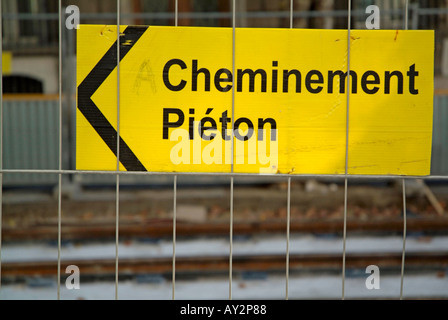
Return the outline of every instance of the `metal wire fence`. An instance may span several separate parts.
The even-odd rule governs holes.
[[[119,148],[117,148],[116,171],[92,171],[74,170],[73,165],[68,158],[73,149],[65,144],[66,139],[74,130],[67,120],[66,115],[73,117],[74,101],[71,96],[74,92],[73,82],[63,77],[72,70],[64,70],[68,57],[64,55],[64,43],[74,49],[73,38],[64,29],[64,12],[63,1],[59,0],[57,8],[52,7],[50,12],[30,13],[10,13],[0,12],[1,25],[6,29],[0,31],[4,38],[0,51],[17,47],[17,43],[12,44],[12,25],[20,22],[30,22],[30,26],[47,23],[46,28],[38,27],[41,33],[36,41],[45,43],[47,49],[57,45],[58,55],[58,71],[57,100],[53,97],[51,115],[42,115],[48,120],[57,114],[57,118],[50,121],[55,127],[51,131],[57,131],[57,162],[38,164],[39,159],[34,159],[34,163],[26,163],[18,168],[7,167],[8,159],[13,155],[2,152],[7,146],[9,135],[14,133],[9,127],[11,114],[3,94],[0,98],[0,121],[1,125],[0,138],[0,203],[3,198],[2,192],[4,184],[14,180],[15,175],[33,175],[39,181],[39,176],[51,176],[57,187],[58,211],[58,263],[56,271],[58,281],[56,293],[57,298],[61,299],[61,262],[62,240],[61,225],[63,220],[61,207],[63,184],[73,181],[73,177],[88,175],[115,178],[115,298],[118,299],[120,253],[119,249],[120,231],[120,188],[122,181],[129,177],[165,176],[171,179],[173,193],[172,274],[172,299],[176,298],[176,221],[178,176],[189,176],[218,177],[229,183],[230,193],[230,215],[228,241],[229,245],[228,298],[232,300],[233,286],[233,226],[234,190],[235,178],[244,177],[264,179],[273,177],[287,181],[286,202],[285,258],[286,262],[285,279],[285,298],[289,299],[289,262],[291,205],[291,179],[330,178],[344,182],[344,215],[341,281],[342,285],[341,298],[345,300],[345,268],[347,229],[347,214],[349,183],[357,179],[365,179],[369,180],[384,179],[396,180],[402,182],[403,218],[403,237],[400,294],[400,300],[406,296],[403,287],[405,277],[407,224],[406,217],[406,180],[411,179],[437,180],[448,181],[448,175],[431,175],[422,177],[386,175],[371,176],[359,175],[348,175],[347,170],[349,125],[350,90],[347,90],[346,109],[347,113],[346,134],[345,175],[309,175],[267,174],[261,175],[234,173],[199,173],[124,172],[119,170]],[[219,27],[227,18],[233,31],[242,24],[250,24],[247,19],[278,19],[289,22],[285,27],[294,28],[294,21],[302,18],[331,17],[345,20],[345,24],[339,27],[347,30],[347,37],[350,38],[352,27],[364,22],[365,12],[358,3],[356,9],[352,11],[352,1],[348,0],[346,10],[296,12],[292,0],[280,11],[255,11],[237,12],[237,1],[231,1],[228,12],[219,11],[217,1],[211,5],[204,1],[195,3],[199,12],[182,12],[179,7],[180,3],[176,0],[172,6],[167,2],[143,2],[143,10],[139,13],[121,13],[122,1],[117,0],[115,4],[116,13],[85,13],[80,18],[85,21],[113,23],[120,26],[126,18],[145,24],[172,24],[177,26],[182,19],[193,20],[192,25],[214,24]],[[426,9],[413,5],[409,5],[409,1],[401,1],[398,6],[385,10],[384,14],[392,18],[388,20],[389,26],[406,29],[416,29],[422,26],[422,18],[437,15],[448,14],[448,9]],[[120,122],[120,77],[117,76],[117,117]],[[0,205],[0,281],[1,279],[1,251],[2,210]],[[20,43],[21,48],[27,48],[29,43]],[[13,2],[5,2],[3,8],[8,7]],[[13,110],[25,114],[30,112],[28,107],[27,111]],[[119,75],[120,64],[117,59],[117,70]],[[234,95],[232,101],[232,113],[234,110]],[[235,42],[233,48],[233,60],[235,56]],[[430,18],[423,23],[431,24]],[[117,56],[121,55],[118,46]],[[54,31],[57,24],[59,32]],[[349,57],[350,62],[350,47],[348,47]],[[51,149],[44,152],[52,153]],[[349,82],[351,77],[346,77]]]

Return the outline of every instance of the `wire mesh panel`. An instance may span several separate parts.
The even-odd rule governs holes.
[[[198,296],[218,299],[271,298],[306,298],[305,283],[301,283],[303,273],[319,270],[326,272],[316,283],[333,288],[317,297],[371,297],[365,292],[357,292],[360,281],[366,287],[364,268],[381,264],[381,268],[395,277],[394,288],[387,298],[406,298],[407,263],[418,265],[413,259],[419,244],[408,239],[407,228],[418,205],[432,206],[438,218],[443,219],[445,203],[438,200],[426,183],[440,184],[442,195],[447,179],[447,98],[439,91],[434,97],[431,168],[431,175],[349,174],[349,147],[354,123],[352,107],[357,100],[352,95],[356,78],[349,76],[356,63],[352,61],[352,40],[344,42],[346,55],[338,89],[347,88],[338,107],[345,110],[344,139],[337,147],[344,150],[344,171],[327,174],[276,172],[260,174],[240,172],[232,161],[229,172],[162,172],[123,170],[124,141],[121,137],[127,82],[123,59],[129,51],[121,45],[121,37],[128,35],[124,26],[187,26],[231,29],[231,46],[227,55],[231,60],[231,74],[237,74],[238,30],[242,28],[301,28],[340,29],[348,40],[360,29],[366,29],[366,7],[372,5],[381,8],[381,29],[400,29],[435,28],[444,17],[425,9],[438,8],[435,3],[410,3],[406,1],[348,1],[344,3],[333,1],[148,1],[59,1],[56,8],[55,1],[35,2],[2,2],[2,52],[11,50],[13,63],[2,62],[2,88],[14,87],[18,80],[6,77],[21,69],[17,62],[36,52],[49,55],[58,64],[50,80],[42,76],[42,92],[53,96],[7,96],[1,95],[0,172],[2,208],[7,209],[8,219],[1,210],[0,239],[21,239],[12,215],[22,194],[46,190],[53,217],[31,225],[27,237],[42,237],[37,229],[46,227],[57,265],[47,267],[47,274],[56,277],[56,287],[51,289],[57,299],[71,296],[70,285],[64,284],[67,264],[81,265],[92,278],[105,278],[103,290],[109,292],[108,298],[129,298],[135,292],[149,298],[180,299]],[[82,79],[74,79],[77,55],[76,30],[67,28],[65,23],[70,14],[64,10],[74,4],[80,11],[81,24],[110,25],[101,35],[108,38],[112,46],[105,51],[112,57],[108,72],[116,77],[108,85],[114,88],[114,97],[108,100],[112,112],[114,135],[109,137],[114,155],[113,169],[76,170],[76,105]],[[377,245],[391,260],[371,254],[367,244],[363,247],[368,254],[356,252],[365,239],[357,237],[353,216],[358,215],[367,220],[365,210],[376,211],[386,196],[368,192],[359,196],[357,186],[379,185],[393,193],[394,197],[382,210],[394,217],[394,233],[401,235]],[[0,270],[6,270],[6,277],[20,271],[25,278],[32,273],[19,264],[12,248],[0,242]],[[104,236],[109,242],[92,245],[78,255],[70,241],[78,241],[74,235],[63,233],[64,227],[83,238]],[[187,286],[187,279],[210,272],[218,280],[208,287],[209,279],[201,287]],[[232,129],[241,96],[234,85],[228,100]],[[436,77],[440,75],[442,55],[439,36],[444,30],[436,30]],[[201,243],[197,240],[202,228],[211,228],[215,234]],[[51,282],[27,281],[29,286],[51,286]],[[1,285],[0,296],[5,299],[8,291]],[[302,229],[302,217],[308,217],[306,224],[310,229]],[[334,223],[332,228],[319,226],[320,222]],[[129,280],[134,279],[138,286],[129,289]],[[235,158],[235,146],[231,143],[231,159]],[[76,224],[82,222],[86,230],[76,229]],[[409,205],[408,199],[415,196],[419,200]],[[309,238],[301,238],[301,232],[308,232]],[[260,292],[246,294],[252,287]],[[374,229],[373,221],[363,226]],[[33,247],[28,253],[45,249]],[[30,85],[21,91],[35,90]],[[329,198],[338,199],[326,206]],[[80,208],[86,202],[90,209]],[[318,192],[314,199],[309,192]],[[231,130],[231,142],[236,132]]]

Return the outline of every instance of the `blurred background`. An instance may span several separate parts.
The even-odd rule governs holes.
[[[56,299],[58,244],[58,175],[44,171],[59,169],[59,151],[62,156],[62,169],[75,170],[76,60],[76,30],[62,29],[62,42],[59,43],[59,0],[2,0],[3,140],[3,168],[44,170],[37,173],[3,173],[1,299]],[[343,238],[344,178],[317,178],[293,177],[291,185],[289,248],[286,243],[288,178],[250,176],[235,178],[232,283],[234,299],[284,299],[287,285],[289,299],[339,299],[341,295],[341,275]],[[115,274],[116,178],[112,175],[79,173],[62,174],[61,299],[114,299]],[[127,175],[120,178],[119,278],[118,295],[120,299],[171,299],[173,262],[173,175]],[[400,298],[401,268],[403,244],[403,204],[401,179],[366,179],[349,179],[345,297],[359,299],[396,299]],[[228,299],[229,283],[230,176],[179,175],[177,179],[176,262],[175,299]],[[403,298],[416,299],[448,299],[448,178],[419,180],[406,179],[407,235]],[[431,176],[448,176],[448,1],[428,0],[409,0],[408,28],[435,30],[435,70],[434,119]],[[118,9],[122,25],[174,25],[175,0],[120,0],[120,9],[114,0],[63,0],[63,13],[68,5],[78,5],[82,24],[116,24]],[[347,1],[329,0],[293,0],[293,27],[301,28],[347,29]],[[236,27],[290,28],[290,0],[236,0]],[[178,0],[178,26],[232,27],[232,0]],[[366,7],[373,4],[380,8],[380,29],[403,29],[405,25],[405,0],[352,0],[352,29],[366,29]],[[366,267],[377,264],[381,273],[380,289],[366,289]],[[65,285],[69,273],[65,272],[67,265],[77,265],[80,271],[80,289],[69,290]],[[59,150],[59,66],[62,62],[62,150]],[[286,253],[289,249],[289,276],[286,282]],[[62,57],[59,61],[59,45],[62,49]]]

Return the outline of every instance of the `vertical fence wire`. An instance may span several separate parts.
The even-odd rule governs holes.
[[[62,0],[59,0],[59,5],[58,12],[59,16],[58,20],[59,26],[59,44],[58,48],[59,50],[58,73],[59,88],[58,86],[59,94],[59,122],[58,161],[58,167],[61,172],[62,168],[62,121],[63,123],[62,114],[63,110],[62,105],[62,29]],[[61,279],[61,244],[62,232],[61,228],[62,212],[61,208],[62,196],[62,175],[60,172],[58,175],[58,232],[57,230],[58,238],[58,246],[57,269],[57,299],[60,300]]]
[[[176,299],[175,298],[175,278],[176,272],[175,274],[176,252],[176,226],[177,204],[177,175],[174,176],[173,189],[173,238],[172,269],[172,300]]]
[[[405,4],[405,30],[408,30],[409,14],[409,0],[404,0]]]
[[[234,186],[234,178],[232,174],[230,184],[230,201],[229,242],[230,242],[229,247],[229,300],[232,300],[232,283],[233,261],[233,216]],[[232,74],[235,75],[235,63],[236,25],[236,1],[234,0],[232,2]],[[232,89],[232,103],[231,138],[231,172],[234,173],[234,125],[235,103],[235,87],[233,84]]]
[[[0,61],[0,169],[3,170],[3,63],[1,58]],[[3,219],[2,215],[3,215],[2,209],[3,205],[3,195],[2,191],[3,187],[3,173],[0,173],[0,289],[1,291],[2,276],[1,278],[2,264],[2,229],[3,225],[2,221]],[[2,31],[3,33],[2,26],[3,22],[2,11],[2,3],[0,0],[0,56],[3,57],[3,40]]]
[[[345,298],[345,273],[346,251],[346,240],[347,218],[347,205],[348,183],[348,160],[349,138],[349,126],[350,86],[350,67],[351,45],[351,0],[348,0],[348,17],[347,40],[347,78],[346,76],[347,85],[346,116],[346,122],[345,161],[345,170],[344,193],[344,201],[343,236],[343,249],[342,272],[342,300],[346,299]]]
[[[176,227],[177,205],[177,175],[174,175],[173,188],[173,241],[172,239],[173,244],[172,263],[172,300],[175,300],[175,290],[176,262]],[[175,15],[175,19],[174,23],[176,28],[178,25],[178,0],[175,0],[175,9],[174,7]]]
[[[405,183],[405,179],[402,179],[402,183],[403,203],[403,239],[402,258],[401,271],[400,292],[400,300],[404,299],[403,298],[403,291],[404,277],[405,257],[406,236],[407,226],[406,215],[406,194]]]
[[[177,28],[178,24],[178,0],[175,0],[175,9],[174,7],[175,13],[175,25]]]
[[[285,299],[288,300],[289,298],[289,267],[290,245],[290,209],[291,187],[291,179],[292,178],[288,177],[287,194],[287,218],[286,239],[286,286]]]
[[[117,8],[117,62],[116,66],[117,72],[117,133],[117,154],[116,169],[118,173],[120,169],[120,159],[119,161],[120,153],[119,154],[120,146],[120,4],[121,6],[120,0],[117,0],[116,4]],[[119,239],[119,205],[120,183],[119,174],[117,173],[116,176],[116,208],[115,245],[115,300],[118,300],[118,275],[119,259],[118,255]]]
[[[293,27],[293,9],[294,11],[293,2],[295,0],[290,0],[290,15],[289,19],[290,25],[290,29],[294,28]]]
[[[406,191],[405,180],[403,177],[402,181],[402,185],[403,207],[403,236],[402,259],[401,269],[400,286],[400,300],[404,299],[403,298],[404,273],[405,261],[406,236],[407,228],[407,222],[406,195]],[[409,0],[405,0],[405,30],[408,30],[408,18]]]
[[[229,239],[230,242],[229,251],[229,300],[232,300],[232,280],[233,264],[232,266],[233,260],[233,203],[234,183],[234,179],[232,175],[231,179],[230,190],[230,218]]]
[[[287,192],[287,216],[286,239],[286,259],[285,282],[285,300],[289,300],[289,269],[290,247],[290,209],[291,187],[291,177],[288,177]],[[293,27],[293,1],[295,0],[290,0],[290,29],[294,28]]]

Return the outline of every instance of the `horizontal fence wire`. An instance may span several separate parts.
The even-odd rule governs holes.
[[[146,171],[127,171],[105,170],[74,170],[64,169],[60,170],[54,169],[0,169],[0,173],[15,174],[31,173],[34,174],[61,174],[65,175],[88,174],[106,175],[141,176],[159,175],[180,176],[202,176],[255,177],[272,177],[285,178],[290,177],[299,179],[303,178],[344,179],[348,177],[351,179],[411,179],[434,180],[448,180],[448,175],[428,175],[424,176],[408,175],[380,175],[340,174],[310,174],[306,173],[302,174],[261,173],[227,172],[168,172]]]
[[[58,13],[3,13],[3,20],[58,20]],[[232,19],[232,12],[214,12],[178,12],[178,19],[185,19],[189,18],[193,19],[201,19],[205,18],[214,19]],[[317,11],[294,11],[292,15],[295,18],[335,17],[348,17],[347,10]],[[290,18],[290,10],[286,11],[274,11],[268,12],[258,11],[238,12],[235,14],[236,18]],[[132,18],[139,19],[159,19],[164,20],[173,18],[173,13],[169,12],[124,12],[120,14],[122,19],[128,19]],[[421,15],[439,15],[448,14],[448,8],[428,8],[412,7],[416,14]],[[81,19],[111,19],[116,20],[116,13],[112,12],[96,13],[84,12]],[[380,12],[385,15],[392,15],[403,16],[404,14],[402,9],[385,9]],[[357,9],[351,10],[351,16],[356,17],[365,17],[365,10]]]

